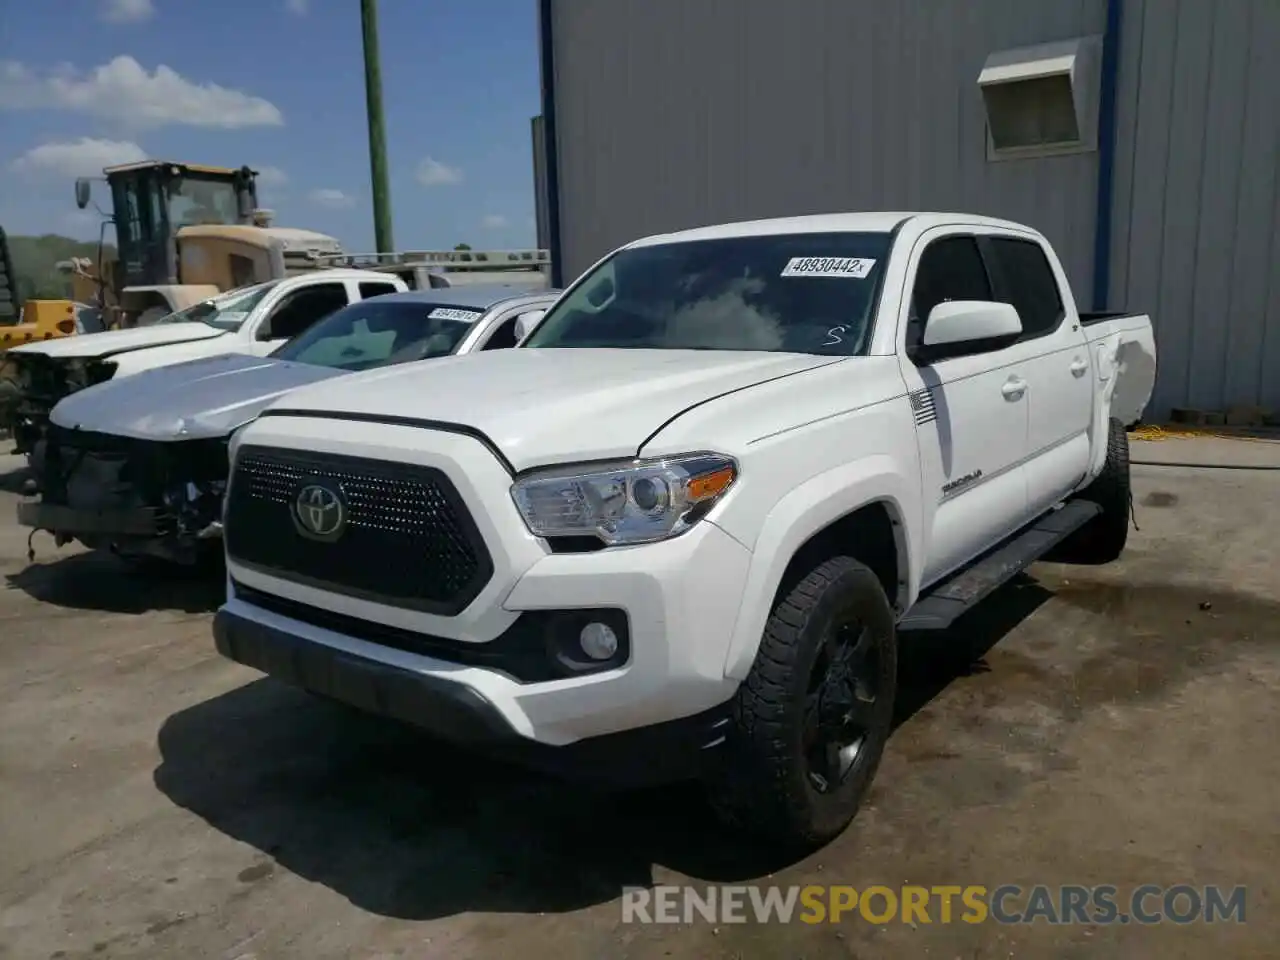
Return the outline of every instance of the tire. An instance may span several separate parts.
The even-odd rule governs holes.
[[[1084,565],[1099,565],[1112,562],[1120,557],[1127,543],[1132,507],[1128,435],[1118,419],[1112,418],[1109,423],[1106,459],[1100,474],[1083,490],[1072,498],[1094,501],[1103,511],[1043,558],[1052,562]]]
[[[732,725],[718,763],[708,782],[710,800],[727,825],[750,832],[789,851],[810,851],[840,835],[855,817],[878,767],[891,729],[897,674],[896,620],[879,580],[869,568],[850,557],[835,557],[814,568],[776,604],[768,620],[753,666],[732,701]],[[859,705],[862,735],[851,764],[842,779],[818,774],[807,744],[815,700],[822,702],[819,694],[828,694],[828,710]],[[874,694],[870,703],[850,686],[833,684],[810,691],[814,681],[826,674],[832,646],[855,655],[852,664],[857,690]],[[853,627],[842,641],[835,633],[843,623]],[[868,654],[859,661],[855,651],[865,648]]]

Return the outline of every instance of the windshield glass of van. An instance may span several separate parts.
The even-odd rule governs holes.
[[[273,358],[351,371],[450,355],[485,311],[466,307],[402,300],[374,298],[343,307],[270,353]]]
[[[160,319],[155,323],[162,324],[193,322],[201,322],[228,332],[238,330],[250,313],[278,281],[264,283],[227,292]]]
[[[531,348],[578,347],[768,351],[848,356],[864,352],[890,239],[888,234],[843,232],[746,236],[640,246],[623,249],[595,268],[578,286],[558,301],[523,346]]]

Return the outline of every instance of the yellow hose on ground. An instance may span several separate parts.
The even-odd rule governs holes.
[[[1162,426],[1153,424],[1140,426],[1130,432],[1130,439],[1146,441],[1161,441],[1175,439],[1189,439],[1207,437],[1224,439],[1263,442],[1280,442],[1280,431],[1273,437],[1249,436],[1242,433],[1230,432],[1232,428],[1184,425],[1183,424]]]

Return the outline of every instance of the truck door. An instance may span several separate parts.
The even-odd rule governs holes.
[[[940,231],[924,236],[913,252],[914,269],[908,268],[910,299],[908,318],[899,355],[915,419],[922,474],[922,515],[927,533],[922,586],[929,585],[967,562],[1025,522],[1027,499],[1024,465],[1028,431],[1027,368],[1016,349],[976,352],[918,366],[908,355],[909,348],[920,343],[930,309],[949,300],[993,300],[992,286],[975,237]]]
[[[1019,347],[1034,354],[1027,358],[1028,448],[1026,466],[1029,512],[1037,516],[1070,493],[1087,472],[1091,453],[1090,432],[1096,386],[1091,371],[1089,346],[1064,277],[1059,277],[1041,244],[1035,239],[1009,236],[988,236],[979,241],[993,281],[995,298],[1017,308],[1024,330]]]

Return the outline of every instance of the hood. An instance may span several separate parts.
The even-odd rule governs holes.
[[[274,408],[444,421],[474,427],[490,439],[517,470],[560,462],[629,457],[661,426],[691,407],[724,394],[842,360],[838,357],[765,352],[559,348],[502,350],[438,359],[427,365],[411,364],[359,373],[316,389],[305,388],[273,404]]]
[[[99,358],[118,353],[167,344],[205,340],[226,336],[227,332],[202,323],[188,322],[184,323],[161,324],[122,330],[115,330],[72,336],[23,345],[12,350],[16,354],[42,354],[56,358]]]
[[[238,354],[229,354],[159,367],[90,387],[66,397],[54,407],[50,418],[59,426],[146,440],[194,439],[226,436],[239,426],[257,415],[267,404],[292,388],[346,374],[343,370]]]

